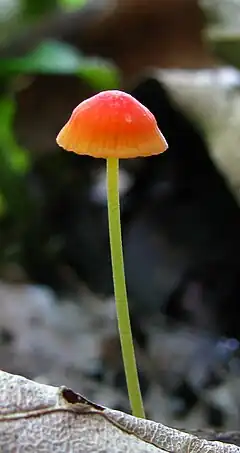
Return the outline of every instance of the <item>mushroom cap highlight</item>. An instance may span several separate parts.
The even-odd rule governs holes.
[[[86,155],[98,158],[127,158],[144,157],[159,154],[165,151],[168,146],[166,141],[159,129],[154,115],[143,105],[130,95],[122,91],[114,90],[110,90],[101,92],[94,96],[80,103],[74,110],[70,118],[66,124],[61,130],[57,137],[57,141],[58,145],[68,151],[71,151],[81,155]]]

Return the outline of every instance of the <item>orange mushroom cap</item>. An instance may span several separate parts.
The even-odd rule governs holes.
[[[57,136],[57,141],[58,145],[69,151],[72,151],[78,154],[101,158],[125,158],[144,157],[159,154],[165,151],[168,146],[166,141],[159,129],[154,115],[144,106],[130,95],[124,92],[115,90],[104,91],[80,103],[74,110],[69,120]]]

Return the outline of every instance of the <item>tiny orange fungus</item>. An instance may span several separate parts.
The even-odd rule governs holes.
[[[144,157],[161,153],[167,149],[167,144],[165,139],[159,129],[155,118],[151,112],[133,97],[125,92],[114,90],[102,92],[80,103],[74,110],[69,120],[60,132],[57,138],[57,143],[66,150],[74,152],[78,154],[87,155],[98,158],[125,158]]]
[[[115,299],[122,353],[128,390],[133,415],[144,418],[145,414],[140,389],[134,350],[128,305],[124,267],[121,232],[118,171],[119,167],[119,159],[126,158],[144,157],[159,154],[165,151],[168,146],[166,141],[159,129],[155,118],[150,111],[130,95],[121,91],[113,90],[102,92],[84,101],[77,106],[66,124],[59,133],[57,139],[58,145],[69,151],[98,158],[105,158],[107,163],[107,185],[109,229],[113,276]]]

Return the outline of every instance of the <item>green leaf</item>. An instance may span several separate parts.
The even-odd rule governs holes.
[[[0,200],[1,214],[6,211],[12,215],[16,222],[21,218],[23,221],[28,208],[27,194],[25,186],[25,174],[29,167],[30,161],[27,152],[16,143],[13,130],[13,122],[15,110],[15,103],[13,99],[6,97],[0,100],[0,192],[2,199]]]
[[[82,65],[78,71],[79,75],[87,81],[91,86],[97,90],[116,89],[120,86],[120,79],[119,72],[115,66],[107,63],[102,60],[98,59],[93,59],[89,60],[87,65]]]
[[[33,51],[25,56],[20,58],[6,59],[2,60],[0,66],[0,74],[6,76],[20,74],[51,74],[68,75],[72,74],[79,75],[95,88],[100,90],[112,88],[117,88],[119,85],[119,76],[117,68],[104,60],[95,58],[88,58],[84,56],[76,49],[72,46],[62,42],[52,40],[43,42]]]
[[[15,104],[13,100],[7,97],[0,100],[0,150],[1,148],[0,157],[1,159],[5,158],[4,159],[10,169],[15,172],[21,174],[25,173],[27,171],[29,163],[27,152],[19,146],[16,142],[13,132],[13,120],[15,112]]]
[[[38,46],[35,50],[25,56],[25,57],[1,60],[0,70],[5,76],[6,72],[10,73],[33,73],[40,74],[38,73],[55,74],[72,74],[77,72],[81,59],[81,54],[70,45],[56,41],[45,41]]]
[[[64,8],[66,10],[70,10],[80,8],[84,6],[88,1],[89,0],[59,0],[59,2],[60,6]]]

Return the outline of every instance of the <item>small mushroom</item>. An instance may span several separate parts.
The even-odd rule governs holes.
[[[133,415],[144,418],[145,417],[139,383],[131,329],[125,279],[121,232],[119,193],[119,158],[125,158],[146,157],[164,152],[168,146],[166,141],[159,129],[155,118],[150,111],[130,95],[122,91],[113,90],[102,92],[80,103],[74,110],[69,120],[59,133],[57,139],[58,145],[69,151],[98,158],[105,158],[107,162],[107,188],[110,243],[113,275],[115,297],[119,331],[129,397]]]

